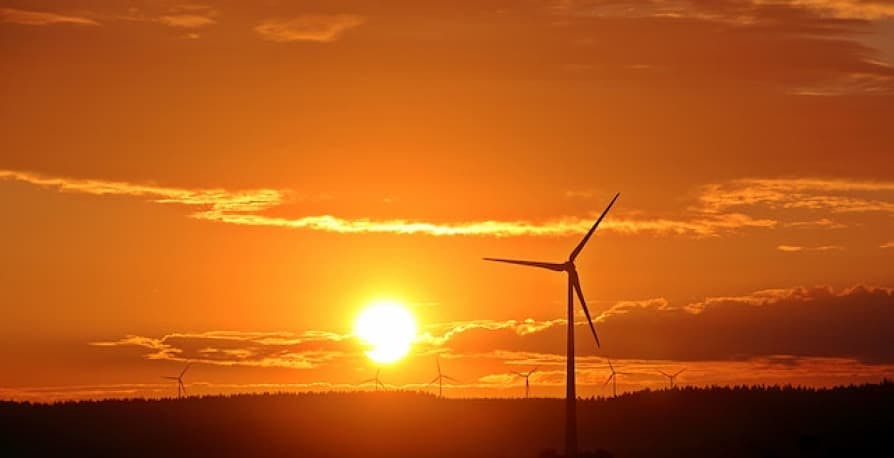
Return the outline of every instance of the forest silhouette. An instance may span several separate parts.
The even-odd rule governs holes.
[[[54,403],[0,402],[0,452],[8,457],[69,456],[316,457],[550,457],[561,453],[563,441],[564,399],[441,399],[429,394],[410,392],[334,392],[330,393],[274,394],[193,397],[181,399],[132,399]],[[894,383],[882,383],[824,389],[790,387],[712,387],[633,392],[614,398],[581,399],[578,404],[581,456],[616,457],[842,457],[891,455],[890,439],[894,430]]]

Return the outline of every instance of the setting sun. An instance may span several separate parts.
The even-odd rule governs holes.
[[[390,363],[398,360],[407,354],[416,335],[416,325],[412,315],[405,306],[393,301],[379,301],[371,304],[360,313],[355,324],[355,333],[369,348],[365,353],[369,358],[378,363]]]

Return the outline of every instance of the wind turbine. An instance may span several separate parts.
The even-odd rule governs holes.
[[[436,360],[437,364],[438,374],[427,386],[429,386],[438,381],[439,394],[438,396],[439,398],[443,397],[442,385],[443,379],[457,383],[459,382],[455,379],[442,373],[440,364],[439,357]]]
[[[528,372],[526,373],[520,373],[522,372],[517,373],[518,376],[524,378],[525,380],[525,398],[528,399],[529,397],[529,391],[530,387],[529,380],[530,376],[539,368],[535,367]]]
[[[170,380],[176,380],[177,382],[178,393],[177,395],[178,399],[185,395],[186,395],[186,391],[185,386],[183,382],[183,378],[185,374],[190,367],[192,363],[188,363],[178,376],[163,376],[162,378]]]
[[[611,371],[611,374],[603,385],[603,389],[609,382],[612,382],[613,397],[616,397],[617,395],[616,387],[617,375],[632,375],[631,373],[623,372],[619,372],[615,370],[609,359],[608,361],[609,367]]]
[[[362,384],[371,383],[375,382],[375,391],[378,392],[380,387],[384,390],[385,386],[383,382],[381,381],[380,377],[380,373],[381,369],[377,369],[376,373],[375,378],[365,380],[360,383]]]
[[[658,372],[669,380],[669,385],[670,389],[673,389],[674,387],[675,378],[687,369],[683,368],[673,374],[668,374],[664,372],[659,370]]]
[[[600,223],[611,208],[619,196],[619,192],[614,197],[598,219],[571,253],[565,263],[557,263],[494,258],[483,258],[487,261],[501,262],[545,269],[560,272],[565,272],[568,276],[567,299],[567,328],[566,375],[566,457],[573,458],[577,457],[577,429],[574,350],[574,294],[576,293],[587,319],[598,348],[600,343],[582,292],[579,279],[574,262]]]

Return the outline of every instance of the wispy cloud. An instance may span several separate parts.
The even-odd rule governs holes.
[[[786,245],[778,245],[777,250],[785,252],[796,252],[819,251],[843,251],[845,248],[839,245],[808,246]]]
[[[176,14],[174,15],[166,15],[160,16],[157,20],[162,24],[173,27],[190,28],[198,28],[214,24],[217,22],[210,17],[193,14]]]
[[[800,178],[796,179],[743,179],[701,187],[694,203],[677,218],[648,217],[631,210],[619,210],[602,224],[601,230],[621,234],[672,235],[699,238],[733,234],[747,229],[802,228],[837,229],[847,225],[828,219],[827,213],[850,214],[874,212],[894,214],[894,183]],[[291,192],[277,189],[231,190],[219,188],[191,189],[116,181],[58,177],[18,171],[0,170],[0,180],[13,180],[63,192],[102,196],[117,195],[143,198],[159,204],[175,204],[198,208],[188,216],[197,219],[236,225],[275,227],[352,234],[366,233],[419,234],[438,236],[546,236],[555,237],[581,234],[589,228],[599,209],[584,217],[562,216],[540,221],[520,220],[489,220],[442,222],[408,219],[347,218],[328,214],[307,215],[292,217],[270,215],[269,211],[284,205],[296,197]],[[778,218],[791,210],[819,214],[812,220],[804,220],[804,215],[787,222]],[[811,249],[825,251],[840,248],[830,245]],[[782,250],[795,251],[792,245],[780,244]],[[774,217],[766,214],[767,210],[781,214]]]
[[[102,196],[117,195],[145,198],[157,203],[186,205],[201,208],[189,216],[198,219],[247,226],[263,226],[322,231],[350,234],[363,233],[420,234],[439,236],[564,236],[581,234],[589,228],[596,213],[587,218],[565,217],[539,222],[519,220],[513,221],[492,220],[457,222],[436,222],[402,219],[380,220],[361,218],[350,219],[329,215],[314,215],[292,218],[269,216],[263,212],[287,203],[289,192],[271,189],[232,191],[221,189],[189,189],[114,181],[45,176],[27,172],[0,170],[0,179],[14,180],[64,192],[79,193]],[[771,228],[777,226],[777,221],[766,218],[755,218],[745,214],[712,212],[686,219],[652,218],[624,218],[616,215],[602,224],[601,230],[625,234],[649,233],[701,237],[707,237],[748,228]]]
[[[853,73],[842,75],[830,80],[794,88],[789,92],[795,95],[816,96],[844,96],[853,94],[880,95],[887,95],[894,94],[894,69],[882,63],[876,63],[880,68],[886,70],[885,73]]]
[[[609,1],[593,0],[557,0],[552,2],[553,10],[559,13],[601,16],[655,17],[672,18],[691,18],[747,24],[772,19],[774,14],[798,11],[811,13],[818,16],[845,19],[879,20],[894,17],[894,4],[884,0],[755,0],[712,2],[701,2],[694,0]]]
[[[442,323],[430,326],[418,339],[422,342],[437,346],[442,346],[459,334],[475,330],[495,331],[500,330],[509,330],[520,336],[536,333],[555,326],[560,326],[566,323],[566,319],[560,319],[540,321],[528,318],[523,320],[479,320]]]
[[[885,249],[890,248],[894,248],[894,241],[890,241],[885,243],[884,242],[881,246],[880,244],[880,248]]]
[[[361,347],[348,336],[330,332],[309,331],[302,333],[278,332],[222,331],[209,331],[197,333],[174,333],[158,337],[129,335],[117,340],[90,342],[91,347],[140,347],[147,350],[143,357],[150,360],[189,361],[198,363],[227,366],[281,367],[309,369],[349,353],[360,354]]]
[[[760,205],[775,209],[789,209],[820,210],[836,213],[879,212],[894,213],[894,182],[835,179],[803,178],[785,178],[773,179],[751,178],[704,186],[698,199],[700,204],[697,210],[709,213],[722,213],[734,208],[738,209]]]
[[[156,17],[152,18],[152,20],[171,27],[191,29],[201,28],[211,25],[216,24],[216,17],[220,14],[216,9],[206,5],[184,4],[170,7],[167,12]]]
[[[172,28],[189,31],[182,36],[189,39],[201,38],[197,30],[216,24],[220,11],[208,5],[198,4],[175,4],[161,9],[155,8],[142,9],[135,7],[131,7],[126,14],[110,16],[110,20],[161,24]]]
[[[254,30],[264,39],[275,42],[294,42],[299,41],[322,42],[331,42],[340,38],[343,33],[364,23],[366,19],[362,16],[350,14],[334,14],[330,15],[316,14],[309,14],[287,19],[268,19],[255,26]]]
[[[32,11],[9,8],[0,8],[0,22],[5,22],[25,25],[40,26],[59,24],[70,24],[94,26],[101,25],[96,21],[87,17],[61,14],[49,12]]]
[[[873,20],[885,19],[894,17],[894,3],[883,0],[752,0],[759,5],[788,5],[812,10],[820,14],[837,18]]]

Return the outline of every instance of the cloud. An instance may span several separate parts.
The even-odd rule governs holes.
[[[499,221],[435,222],[401,219],[382,220],[342,218],[330,215],[315,215],[292,218],[269,216],[262,213],[286,203],[289,192],[271,189],[261,189],[242,191],[230,191],[223,189],[188,189],[115,181],[50,177],[27,172],[0,170],[0,179],[14,180],[62,192],[79,193],[102,196],[116,195],[146,198],[156,203],[185,205],[202,208],[189,216],[197,219],[239,225],[276,227],[334,232],[346,234],[365,233],[422,234],[437,236],[559,236],[578,235],[587,231],[591,226],[596,213],[587,218],[563,217],[542,222],[522,221]],[[778,222],[765,218],[756,218],[740,213],[715,213],[687,220],[659,218],[628,219],[613,216],[600,226],[600,230],[626,234],[648,233],[706,237],[747,228],[773,228]]]
[[[215,20],[209,17],[195,14],[177,14],[175,15],[168,15],[160,16],[157,20],[162,24],[173,27],[188,28],[198,28],[210,25],[215,24]]]
[[[684,18],[690,18],[747,24],[770,20],[774,14],[801,12],[814,14],[818,16],[845,19],[878,20],[894,17],[894,4],[884,0],[755,0],[702,2],[695,0],[610,1],[594,0],[559,0],[551,3],[553,11],[562,14],[571,14],[601,16]]]
[[[205,27],[216,23],[215,17],[219,15],[218,10],[206,5],[200,5],[184,4],[182,5],[176,5],[168,9],[167,13],[154,18],[155,21],[170,27],[192,29]]]
[[[58,24],[73,24],[80,25],[99,26],[99,23],[91,19],[85,17],[65,15],[54,13],[23,10],[8,8],[0,8],[0,22],[6,22],[27,25],[40,26]]]
[[[802,96],[840,96],[854,94],[884,96],[894,93],[894,68],[880,60],[881,55],[865,37],[874,25],[870,21],[890,20],[894,11],[894,4],[886,1],[834,0],[721,0],[717,1],[673,0],[638,1],[558,0],[548,3],[558,26],[577,31],[592,48],[601,50],[600,56],[608,63],[613,59],[627,69],[637,64],[644,64],[663,71],[627,73],[626,77],[660,82],[679,74],[681,82],[710,81],[712,85],[747,80],[766,84],[773,91]],[[686,37],[696,33],[722,34],[726,52],[722,53],[709,44],[688,42]],[[640,46],[629,37],[607,31],[613,26],[629,31],[632,24],[643,24],[648,46]],[[590,69],[593,76],[606,72],[606,66],[597,62],[574,62],[575,68]],[[624,55],[614,55],[600,43],[623,42],[627,43]],[[814,49],[824,49],[822,54],[814,54]],[[667,40],[668,46],[662,45],[660,40]]]
[[[687,361],[738,360],[784,354],[805,357],[852,358],[871,363],[894,363],[894,347],[889,345],[888,330],[894,327],[894,289],[859,286],[840,290],[823,287],[807,288],[801,287],[760,290],[746,295],[709,297],[698,301],[675,304],[661,297],[639,301],[619,301],[596,317],[596,326],[603,345],[598,352],[584,320],[576,318],[577,347],[581,357],[596,355],[630,359]],[[519,333],[519,321],[487,322],[487,326],[457,323],[431,341],[448,354],[467,355],[485,355],[523,361],[525,365],[550,363],[536,355],[553,355],[558,365],[564,352],[564,319],[531,322],[530,332]]]
[[[135,7],[130,8],[125,15],[112,16],[113,20],[153,23],[161,24],[172,28],[193,30],[206,27],[216,24],[220,12],[211,6],[198,4],[180,4],[167,7],[162,10],[145,11]],[[196,39],[200,36],[194,32],[184,34],[184,38]]]
[[[888,344],[888,331],[894,324],[894,294],[890,288],[855,287],[837,291],[823,287],[766,290],[735,297],[715,297],[677,307],[662,304],[662,308],[645,306],[622,314],[614,314],[599,323],[604,342],[613,342],[604,349],[614,356],[653,359],[697,360],[727,360],[779,354],[822,357],[847,357],[873,362],[894,362],[894,347]]]
[[[148,350],[144,355],[145,359],[201,363],[225,366],[282,367],[301,369],[313,368],[349,353],[361,354],[361,347],[348,336],[330,332],[308,331],[300,334],[287,332],[211,331],[197,333],[174,333],[159,337],[129,335],[117,340],[90,342],[91,347],[140,347]]]
[[[850,19],[876,20],[894,18],[894,3],[882,0],[809,0],[754,0],[755,4],[777,5],[782,4],[809,9],[821,14],[837,18]]]
[[[794,252],[817,251],[841,251],[845,249],[843,246],[837,245],[830,245],[807,247],[803,246],[787,245],[777,245],[777,250],[785,252]]]
[[[268,19],[255,26],[254,30],[263,38],[270,41],[282,43],[300,41],[323,42],[331,42],[340,38],[343,33],[364,23],[366,19],[361,16],[350,14],[338,14],[328,15],[316,14],[312,15],[308,14],[288,19]]]
[[[687,368],[681,384],[797,383],[814,386],[876,380],[894,371],[894,348],[890,344],[889,330],[894,326],[894,288],[856,287],[837,290],[828,287],[767,289],[737,296],[718,296],[677,304],[662,298],[616,302],[595,320],[604,346],[597,351],[584,321],[576,317],[577,368],[579,385],[599,388],[607,375],[606,358],[632,375],[624,376],[622,390],[662,387],[666,382],[657,372]],[[532,381],[542,394],[561,395],[565,360],[565,319],[540,320],[528,319],[455,321],[426,325],[403,368],[386,379],[390,388],[425,390],[433,352],[439,354],[449,373],[462,381],[450,388],[471,396],[517,393],[513,373],[540,367]],[[190,392],[269,391],[270,386],[290,390],[364,389],[356,370],[367,363],[361,346],[351,335],[322,330],[297,332],[231,331],[179,332],[157,337],[129,335],[119,339],[90,343],[95,348],[140,347],[144,360],[194,363],[245,370],[274,367],[296,369],[320,382],[287,385],[263,384],[265,391],[251,384],[226,386],[204,381],[193,371]],[[116,387],[60,392],[59,397],[150,396],[170,395],[170,385],[151,385],[143,389]],[[47,398],[55,395],[35,391],[1,396],[23,398]]]
[[[847,225],[829,219],[825,214],[894,213],[894,183],[803,178],[788,179],[739,179],[700,187],[694,204],[674,218],[641,216],[634,210],[617,209],[600,227],[600,231],[626,235],[645,234],[703,238],[724,236],[751,229],[802,228],[837,229]],[[219,188],[191,189],[116,181],[57,177],[19,171],[0,170],[0,180],[12,180],[62,192],[106,196],[118,195],[143,198],[159,204],[175,204],[198,208],[188,216],[196,219],[236,225],[272,227],[351,234],[374,233],[443,236],[480,236],[503,237],[526,236],[559,237],[580,235],[588,230],[601,209],[594,210],[589,216],[562,216],[540,221],[521,220],[433,221],[401,219],[346,218],[328,214],[307,215],[295,217],[273,216],[269,212],[287,204],[297,196],[288,191],[272,189],[230,190]],[[840,249],[834,245],[812,248],[822,251]],[[795,251],[791,245],[781,244],[783,251]],[[804,211],[816,219],[804,220]],[[793,215],[790,222],[781,218],[786,215]],[[766,215],[767,211],[776,211],[777,215]]]
[[[860,73],[848,73],[828,80],[794,88],[790,91],[793,95],[816,96],[843,96],[857,93],[869,95],[889,95],[894,94],[894,74]],[[879,63],[884,68],[892,69],[888,65]]]
[[[880,248],[885,249],[890,248],[894,248],[894,241],[890,241],[885,243],[884,242],[881,246],[880,244]]]
[[[894,214],[894,182],[811,178],[750,178],[703,186],[698,198],[700,205],[697,210],[707,213],[721,213],[736,209],[760,205],[773,209],[781,209],[820,210],[835,213],[854,213],[877,212]]]
[[[563,319],[540,321],[528,318],[523,320],[483,320],[463,321],[442,323],[430,326],[419,338],[420,342],[436,346],[442,346],[449,341],[455,338],[460,334],[476,330],[494,331],[507,330],[519,336],[523,336],[542,331],[551,327],[564,325],[567,321]]]
[[[787,222],[783,224],[784,227],[797,228],[817,228],[836,229],[840,229],[848,227],[847,225],[827,218],[821,218],[811,221],[799,221]]]

